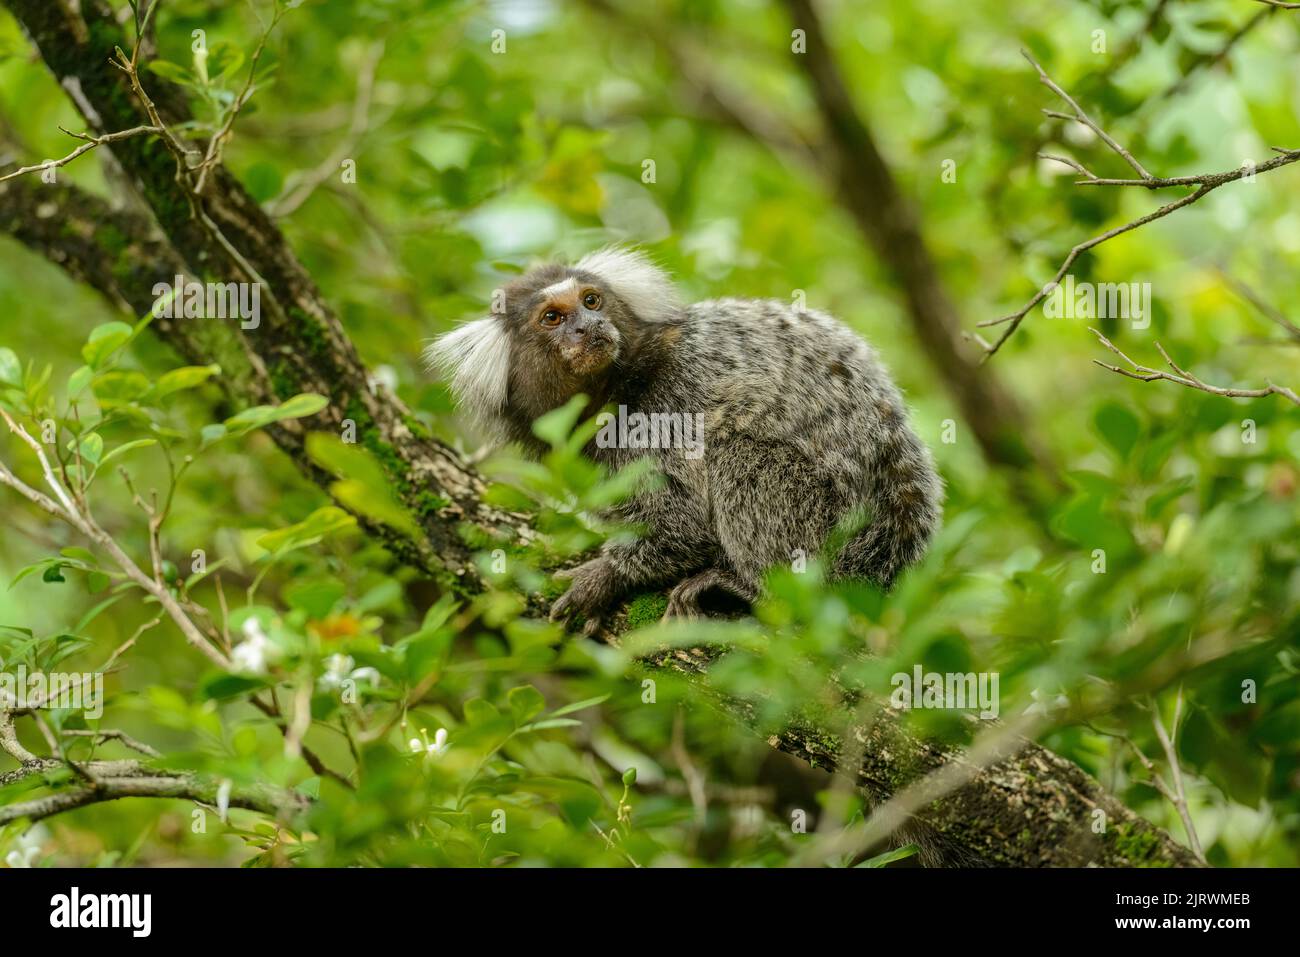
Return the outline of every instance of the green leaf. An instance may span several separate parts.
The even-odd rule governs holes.
[[[60,549],[60,554],[66,557],[74,559],[91,566],[98,566],[98,561],[94,554],[87,549],[79,546],[68,546]]]
[[[100,463],[101,466],[105,465],[112,460],[136,449],[156,445],[157,441],[154,439],[138,439],[123,444],[109,451],[102,459]]]
[[[598,705],[609,699],[611,695],[608,693],[600,695],[569,704],[557,709],[550,714],[554,717],[557,717],[573,713],[591,707]]]
[[[205,366],[187,366],[172,370],[164,374],[159,378],[152,391],[153,398],[162,398],[173,393],[198,386],[221,371],[220,366],[214,364]]]
[[[83,365],[74,371],[69,377],[66,388],[68,400],[72,400],[78,397],[90,383],[95,371],[88,365]]]
[[[81,351],[85,363],[95,369],[100,368],[106,360],[132,337],[132,327],[122,322],[115,321],[99,325],[91,333]]]
[[[355,526],[356,518],[336,506],[324,506],[310,514],[306,519],[293,525],[266,533],[256,539],[256,544],[272,553],[289,550],[318,542],[330,533]]]
[[[148,378],[139,372],[131,371],[126,372],[110,371],[96,376],[92,381],[92,389],[99,404],[106,410],[120,407],[134,402],[149,392],[150,384]]]
[[[173,83],[190,86],[196,85],[196,79],[190,71],[180,65],[164,60],[153,59],[148,61],[146,65],[149,70],[159,76]]]
[[[500,712],[494,705],[479,696],[464,702],[464,717],[466,722],[472,725],[486,723],[500,717]]]
[[[308,457],[314,462],[342,479],[332,484],[330,491],[335,498],[354,512],[398,529],[413,538],[420,538],[420,530],[404,507],[395,497],[383,469],[367,449],[346,443],[333,434],[312,431],[307,437],[306,446]]]
[[[587,397],[579,393],[564,405],[550,411],[537,419],[533,424],[533,431],[536,436],[555,448],[563,447],[587,403]]]
[[[206,425],[200,429],[200,448],[206,448],[214,444],[219,441],[227,435],[228,431],[225,425],[220,423]]]
[[[530,723],[520,728],[520,732],[534,732],[543,730],[570,727],[581,726],[582,722],[575,719],[567,718],[549,718],[539,721]]]
[[[524,685],[510,689],[507,695],[507,700],[516,725],[523,725],[530,719],[543,711],[545,707],[545,700],[541,693],[534,687],[530,685]]]
[[[78,622],[73,630],[79,633],[84,631],[88,626],[96,618],[103,612],[122,599],[124,595],[120,593],[111,596],[100,602],[84,614]]]
[[[92,432],[83,437],[80,442],[78,448],[81,458],[93,465],[98,465],[102,457],[104,444],[101,436],[97,433]]]
[[[209,700],[225,700],[258,690],[266,686],[267,682],[261,678],[239,674],[218,673],[205,678],[198,687],[198,692],[201,698]]]
[[[1116,402],[1105,402],[1094,413],[1094,423],[1105,441],[1113,448],[1121,460],[1126,460],[1137,440],[1141,431],[1140,422],[1134,413],[1124,405]]]
[[[225,425],[231,434],[243,434],[286,419],[306,417],[315,414],[328,405],[328,398],[307,392],[294,396],[277,406],[264,405],[251,407],[226,420]]]
[[[42,581],[49,583],[62,583],[67,581],[61,573],[62,564],[56,562],[47,566],[42,575]]]
[[[856,865],[857,868],[880,868],[890,863],[908,858],[916,854],[920,847],[916,844],[909,844],[904,846],[875,856]]]

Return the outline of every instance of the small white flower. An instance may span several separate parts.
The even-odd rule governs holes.
[[[263,642],[255,640],[247,640],[234,647],[231,656],[232,670],[252,674],[265,674],[267,670],[267,648]]]
[[[14,840],[14,848],[5,857],[5,862],[9,868],[32,868],[35,862],[39,858],[43,844],[49,839],[49,833],[43,826],[38,824],[30,828]]]
[[[325,671],[319,679],[318,684],[322,689],[335,689],[341,687],[343,681],[349,677],[355,663],[350,656],[335,654],[325,660]]]
[[[227,822],[229,803],[233,785],[231,780],[225,778],[220,785],[217,794],[217,806],[219,819],[223,824]]]
[[[268,667],[268,663],[273,647],[256,617],[248,617],[241,628],[246,639],[234,648],[231,654],[232,670],[252,674],[266,674]]]
[[[431,755],[439,755],[443,753],[447,750],[447,741],[448,733],[445,728],[439,728],[435,734],[434,741],[427,747],[427,753]]]
[[[380,679],[379,671],[371,667],[355,668],[355,661],[348,655],[336,654],[325,660],[326,670],[317,683],[324,690],[338,689],[347,679],[356,682],[367,681],[378,686]]]
[[[438,728],[431,743],[428,739],[427,729],[421,728],[421,738],[413,738],[408,742],[410,750],[416,754],[422,753],[428,756],[437,756],[445,753],[448,748],[448,731],[444,728]]]

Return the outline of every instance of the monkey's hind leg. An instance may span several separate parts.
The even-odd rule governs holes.
[[[694,620],[704,616],[699,597],[711,589],[720,589],[730,593],[747,602],[753,602],[757,596],[756,591],[731,570],[723,567],[712,567],[682,581],[670,592],[668,606],[662,619],[666,621],[676,618]]]

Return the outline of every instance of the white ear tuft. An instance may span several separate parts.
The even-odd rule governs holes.
[[[510,342],[502,321],[496,317],[488,317],[464,324],[436,339],[425,350],[423,356],[428,367],[449,377],[452,391],[460,405],[480,422],[489,423],[502,413],[507,400],[510,359]]]
[[[670,276],[641,251],[625,247],[610,246],[589,254],[577,262],[574,268],[597,276],[645,322],[663,322],[671,319],[681,310],[681,303]]]

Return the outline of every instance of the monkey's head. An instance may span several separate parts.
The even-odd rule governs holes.
[[[516,430],[580,393],[603,400],[610,392],[613,381],[635,372],[643,348],[656,332],[677,319],[681,308],[670,279],[640,251],[610,247],[587,256],[571,267],[557,264],[540,265],[507,285],[494,299],[494,315],[465,324],[434,341],[424,352],[427,363],[447,375],[458,403],[489,430],[514,425]]]

